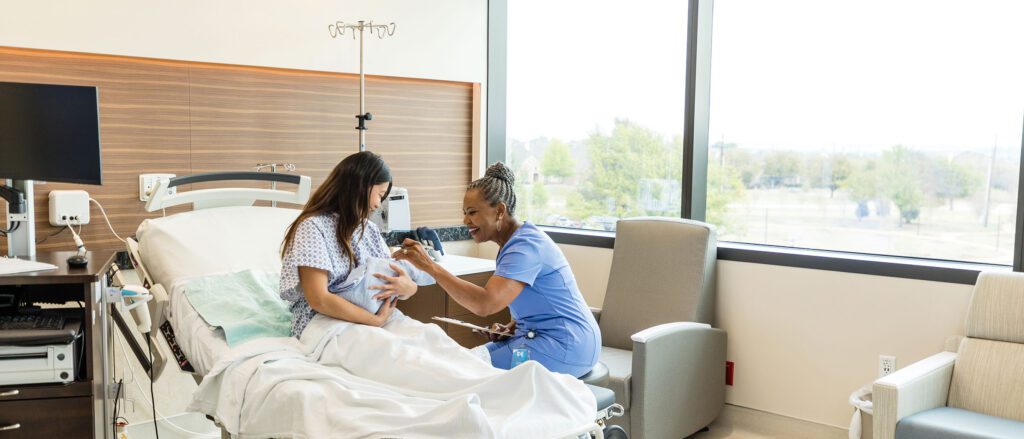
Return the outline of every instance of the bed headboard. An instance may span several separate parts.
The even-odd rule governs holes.
[[[257,201],[283,202],[303,205],[308,200],[311,189],[311,178],[306,176],[272,173],[250,172],[221,172],[190,175],[158,180],[150,199],[146,205],[146,210],[150,212],[184,204],[192,204],[194,210],[218,207],[243,206],[251,206]],[[219,188],[199,189],[178,193],[176,189],[187,184],[221,181],[252,181],[254,180],[297,184],[297,188],[292,192],[275,189],[249,188]]]

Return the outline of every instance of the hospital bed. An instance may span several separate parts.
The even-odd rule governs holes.
[[[273,207],[254,207],[257,202],[275,202],[302,205],[309,196],[311,185],[310,177],[285,174],[238,172],[193,175],[159,180],[146,207],[151,212],[190,203],[193,210],[143,222],[134,237],[126,242],[129,255],[140,280],[155,296],[149,303],[152,330],[148,336],[163,335],[178,367],[192,374],[198,384],[231,349],[220,328],[209,326],[183,293],[181,286],[189,280],[204,276],[250,269],[280,272],[280,247],[286,228],[297,216],[299,210]],[[598,403],[594,419],[563,437],[577,438],[626,437],[617,427],[605,428],[604,421],[621,414],[621,407],[614,403],[614,393],[608,389],[588,385]],[[295,190],[262,189],[237,187],[178,191],[190,184],[239,180],[253,180],[295,184]],[[154,378],[160,376],[170,360],[160,348],[150,360]],[[226,438],[234,433],[224,429],[222,433]]]

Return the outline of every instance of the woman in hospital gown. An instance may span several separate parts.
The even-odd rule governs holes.
[[[388,258],[389,250],[378,228],[368,218],[371,211],[378,208],[391,189],[391,177],[389,169],[380,157],[370,152],[360,152],[347,157],[337,165],[324,182],[312,195],[300,214],[288,229],[283,246],[280,296],[289,303],[292,314],[292,335],[298,337],[316,314],[320,313],[338,319],[380,327],[387,322],[394,309],[393,299],[386,301],[375,314],[331,292],[338,291],[352,270],[363,265],[372,258]],[[418,287],[401,268],[393,265],[398,276],[392,278],[391,290],[401,296],[413,295]]]
[[[393,254],[395,258],[409,261],[435,278],[438,284],[457,302],[477,315],[484,316],[495,314],[508,307],[514,320],[507,325],[494,325],[507,330],[511,336],[494,337],[486,346],[493,366],[506,369],[512,366],[513,349],[524,347],[529,351],[530,359],[537,361],[550,370],[579,377],[586,374],[597,362],[601,341],[598,325],[580,292],[568,263],[561,251],[547,235],[529,222],[521,222],[514,217],[516,202],[513,173],[500,162],[489,167],[485,176],[468,185],[463,204],[464,222],[476,242],[492,241],[499,245],[495,272],[484,288],[460,279],[433,262],[420,245],[412,240],[406,240],[402,249]]]

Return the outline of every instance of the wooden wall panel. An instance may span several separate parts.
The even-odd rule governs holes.
[[[60,229],[48,224],[48,191],[61,189],[84,189],[104,206],[116,231],[123,236],[130,236],[143,219],[160,215],[146,213],[138,197],[138,174],[152,172],[189,173],[187,67],[172,63],[100,56],[0,48],[0,81],[99,86],[100,126],[103,172],[103,186],[51,183],[35,185],[37,241]],[[82,229],[82,238],[90,248],[122,248],[121,244],[109,231],[98,209],[91,207],[91,222]],[[38,245],[39,250],[70,249],[74,247],[69,233],[65,232]]]
[[[37,186],[36,205],[37,241],[59,229],[48,225],[48,190],[74,188],[84,189],[104,205],[119,235],[131,235],[143,219],[160,215],[146,213],[137,193],[137,180],[140,173],[168,172],[180,175],[205,172],[251,170],[258,163],[295,163],[299,174],[312,176],[317,187],[337,162],[358,150],[354,116],[358,111],[358,77],[353,75],[32,50],[0,47],[0,81],[88,85],[99,86],[104,185],[94,186],[51,183]],[[409,188],[414,225],[446,226],[461,223],[461,199],[471,175],[473,135],[473,84],[368,76],[366,104],[374,119],[367,134],[368,149],[382,155],[392,170],[396,185]],[[83,228],[83,237],[90,248],[121,248],[121,244],[110,234],[97,208],[92,207],[92,223]],[[66,232],[39,245],[40,250],[71,248],[70,236]]]

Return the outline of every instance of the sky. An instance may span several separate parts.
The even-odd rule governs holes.
[[[1019,153],[1024,113],[1024,0],[977,0],[969,2],[940,0],[715,0],[713,32],[710,138],[753,148],[818,149],[826,146],[845,151],[880,149],[896,144],[932,150],[990,150],[993,146]],[[523,140],[544,136],[577,141],[597,129],[607,133],[616,117],[630,119],[669,137],[682,133],[687,1],[519,0],[509,2],[508,137]]]

